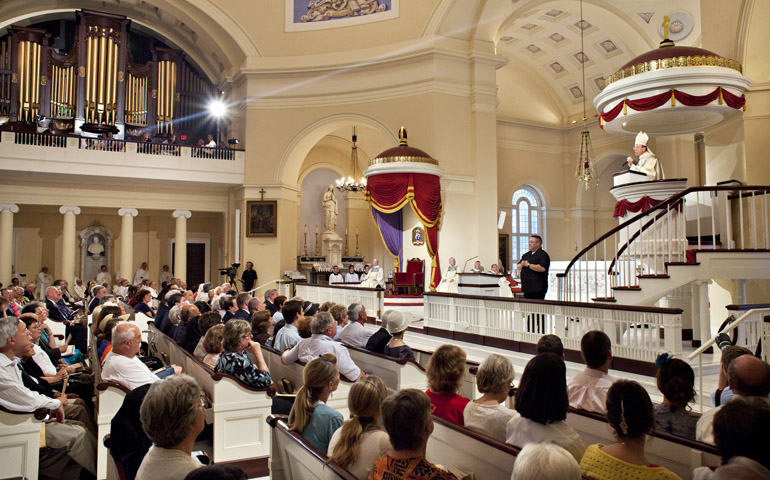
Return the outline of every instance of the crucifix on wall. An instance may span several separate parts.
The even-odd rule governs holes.
[[[261,201],[264,201],[264,194],[267,192],[263,189],[265,188],[261,188],[261,190],[257,192],[261,194]]]

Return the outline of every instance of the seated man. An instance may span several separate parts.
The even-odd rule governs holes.
[[[51,409],[51,421],[45,425],[45,441],[47,446],[54,449],[65,448],[69,456],[92,474],[96,475],[96,438],[82,426],[64,420],[63,400],[46,397],[30,390],[23,385],[22,372],[18,364],[18,359],[28,354],[33,348],[29,332],[24,323],[15,317],[1,317],[0,322],[0,405],[9,410],[24,412],[32,412],[39,408]]]
[[[383,286],[384,274],[378,263],[378,259],[375,258],[372,263],[372,265],[368,272],[361,280],[360,285],[362,287],[371,288],[375,288],[379,286]]]
[[[73,345],[81,352],[87,352],[87,335],[86,328],[75,320],[75,313],[69,307],[65,305],[62,299],[62,292],[58,287],[50,286],[45,290],[46,300],[46,308],[48,309],[49,319],[61,322],[65,324],[65,336],[70,340],[67,342]]]
[[[721,364],[718,381],[717,389],[711,393],[712,406],[717,407],[726,403],[732,399],[733,395],[733,390],[728,386],[727,374],[730,363],[741,355],[752,354],[752,352],[746,348],[735,345],[731,345],[722,349]]]
[[[355,381],[364,376],[365,372],[353,362],[347,349],[333,339],[336,333],[337,326],[332,316],[327,312],[319,312],[311,321],[311,338],[304,339],[291,349],[283,353],[281,357],[281,362],[286,365],[293,363],[299,360],[305,362],[326,353],[331,353],[336,356],[340,373],[345,376],[348,380]]]
[[[456,261],[454,257],[450,257],[448,260],[449,264],[443,275],[441,280],[436,288],[436,292],[449,293],[458,293],[459,282],[458,284]]]
[[[715,443],[722,455],[721,466],[714,472],[712,467],[700,467],[694,470],[694,478],[703,480],[712,479],[749,479],[753,478],[764,479],[770,478],[770,456],[767,451],[766,435],[770,428],[770,402],[766,399],[758,397],[739,397],[720,408],[714,417],[713,426]]]
[[[345,283],[358,283],[361,281],[360,280],[359,276],[355,273],[355,269],[354,265],[351,264],[349,267],[348,273],[346,273],[345,278]]]
[[[425,457],[428,440],[434,429],[430,400],[426,394],[416,389],[404,389],[382,401],[382,411],[383,423],[388,435],[392,447],[377,460],[369,478],[375,480],[398,480],[421,479],[442,480],[457,479],[454,475],[431,463]]]
[[[344,329],[340,335],[340,341],[347,344],[360,348],[365,348],[368,341],[372,334],[364,325],[367,318],[365,307],[358,303],[353,303],[348,308],[348,316],[350,323]]]
[[[303,339],[300,335],[296,326],[296,322],[302,314],[302,302],[297,300],[286,301],[281,309],[284,319],[284,326],[277,332],[273,345],[276,350],[283,352],[293,347]]]
[[[733,400],[721,406],[703,413],[696,426],[696,440],[714,444],[714,436],[713,423],[715,415],[724,407],[731,404],[735,398],[744,397],[760,397],[765,401],[769,401],[770,389],[770,365],[756,357],[752,355],[742,355],[731,362],[728,368],[728,383],[733,392]]]
[[[114,381],[132,390],[142,385],[156,382],[169,375],[182,373],[181,367],[174,365],[167,367],[156,375],[137,357],[141,346],[142,338],[140,328],[133,323],[125,322],[119,324],[113,329],[112,338],[113,349],[106,357],[102,372],[102,380],[107,381]]]
[[[611,342],[608,336],[603,332],[596,330],[585,333],[581,340],[581,355],[586,364],[585,370],[570,379],[567,383],[569,403],[572,407],[600,413],[606,413],[606,403],[607,393],[614,380],[608,373],[609,367],[612,361]]]
[[[101,299],[106,296],[108,292],[105,286],[98,285],[92,288],[92,299],[89,304],[88,309],[89,312],[93,312],[96,307],[101,304]]]
[[[553,353],[565,361],[565,356],[563,344],[561,340],[557,335],[551,334],[547,334],[540,338],[536,346],[536,354],[538,355],[542,353]]]
[[[331,285],[337,283],[343,283],[344,280],[342,275],[341,275],[339,271],[339,267],[336,265],[334,265],[332,274],[330,275],[329,280],[329,284]]]

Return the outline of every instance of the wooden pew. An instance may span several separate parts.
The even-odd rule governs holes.
[[[47,417],[48,413],[46,409],[38,409],[33,412],[19,412],[0,407],[0,465],[2,465],[2,476],[7,477],[20,476],[33,479],[38,477],[39,469],[40,442],[41,432],[41,422]]]
[[[150,323],[151,340],[158,353],[166,353],[172,362],[182,367],[185,373],[195,378],[211,402],[211,408],[207,410],[207,422],[213,424],[214,439],[213,444],[212,461],[219,463],[246,459],[267,457],[270,453],[270,429],[266,422],[272,407],[271,388],[258,389],[247,385],[231,375],[215,372],[175,343],[172,339],[161,332]]]
[[[474,478],[488,480],[510,480],[515,458],[521,449],[514,446],[500,442],[492,438],[434,416],[434,431],[428,441],[426,452],[427,459],[434,464],[442,464],[445,468],[454,467],[459,468],[466,472],[474,474]]]
[[[404,388],[415,388],[423,391],[427,389],[427,384],[425,370],[423,366],[412,360],[392,358],[388,356],[345,344],[342,344],[347,347],[354,362],[368,374],[372,374],[381,378],[388,389],[388,393],[392,394]]]
[[[476,386],[476,373],[480,364],[474,361],[466,360],[464,381],[458,394],[471,400],[480,397],[481,395]],[[434,352],[416,348],[412,348],[417,362],[426,369],[429,361]]]
[[[691,479],[695,468],[707,465],[720,465],[721,455],[715,446],[666,433],[656,431],[648,440],[645,446],[646,457],[653,463],[664,467],[674,472],[685,480]],[[578,409],[570,408],[565,422],[577,431],[586,446],[597,443],[610,444],[615,442],[614,435],[605,415]]]
[[[272,432],[271,437],[270,480],[356,480],[355,476],[334,462],[327,462],[328,458],[324,453],[320,452],[297,433],[289,431],[286,416],[276,416],[270,415],[267,420]]]
[[[289,365],[282,364],[281,359],[281,353],[277,350],[267,346],[262,345],[263,358],[267,364],[275,383],[280,385],[282,379],[285,378],[291,381],[296,391],[304,384],[303,375],[303,370],[306,363],[298,361]],[[337,389],[330,397],[326,403],[329,407],[339,412],[346,420],[349,415],[349,411],[347,403],[347,398],[351,387],[354,382],[343,377]],[[249,360],[254,360],[251,356]]]

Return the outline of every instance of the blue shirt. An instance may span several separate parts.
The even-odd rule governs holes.
[[[343,423],[343,418],[341,414],[323,403],[318,402],[315,407],[310,420],[301,433],[304,438],[322,453],[328,451],[329,443],[335,431],[341,427]]]
[[[281,352],[290,349],[302,340],[302,338],[299,334],[297,328],[292,324],[286,324],[277,334],[274,341],[274,348]]]

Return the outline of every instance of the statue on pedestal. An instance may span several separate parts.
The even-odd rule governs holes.
[[[324,193],[322,201],[322,205],[325,213],[324,232],[336,232],[338,209],[337,200],[333,185],[329,185]]]

